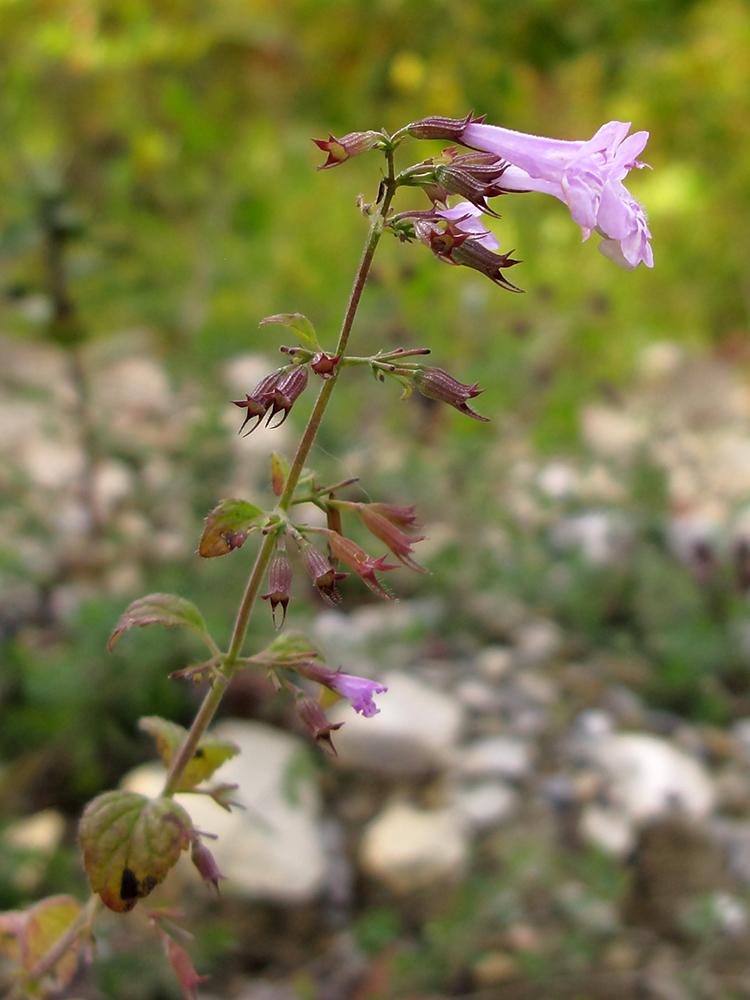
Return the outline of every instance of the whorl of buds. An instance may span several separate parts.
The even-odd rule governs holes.
[[[436,139],[460,142],[464,131],[468,125],[482,123],[486,116],[474,117],[473,111],[463,119],[455,119],[438,116],[430,116],[409,125],[405,130],[413,137],[419,139]]]
[[[374,131],[349,133],[338,139],[330,134],[328,140],[312,140],[320,149],[327,153],[328,158],[325,163],[319,166],[319,170],[335,167],[353,157],[376,148],[383,148],[386,139],[382,133]]]
[[[436,367],[426,366],[415,371],[413,375],[413,383],[420,393],[426,397],[445,403],[452,406],[461,412],[475,419],[485,422],[489,419],[478,414],[469,407],[467,401],[479,395],[483,390],[479,388],[478,383],[470,384],[463,384],[441,369]]]

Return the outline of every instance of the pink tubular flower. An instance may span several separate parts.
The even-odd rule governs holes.
[[[426,537],[407,534],[399,528],[387,517],[377,511],[372,509],[372,505],[360,503],[356,505],[357,512],[364,525],[373,536],[385,543],[390,550],[403,564],[420,573],[429,572],[412,558],[413,544],[422,540]]]
[[[350,700],[355,711],[368,718],[380,712],[374,702],[373,695],[388,691],[387,687],[374,681],[332,670],[319,664],[308,662],[297,667],[297,671],[304,676],[334,691],[341,696]]]
[[[612,121],[602,126],[589,141],[569,141],[540,137],[477,122],[469,122],[463,130],[460,142],[470,147],[494,153],[511,164],[502,174],[502,185],[506,190],[535,191],[552,194],[567,205],[575,222],[581,226],[585,241],[594,229],[604,238],[599,248],[604,256],[630,271],[642,262],[648,267],[653,267],[653,251],[648,241],[651,237],[644,209],[625,187],[622,181],[631,169],[646,166],[636,158],[645,147],[650,133],[641,131],[628,136],[630,123]]]

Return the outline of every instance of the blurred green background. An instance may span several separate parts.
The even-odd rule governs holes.
[[[125,603],[147,590],[172,590],[198,601],[221,639],[226,635],[248,564],[247,552],[201,566],[194,554],[202,518],[237,479],[229,399],[242,391],[227,373],[240,355],[275,363],[280,331],[257,323],[271,313],[298,311],[310,316],[324,345],[333,346],[366,230],[355,198],[374,198],[379,178],[378,153],[323,173],[311,138],[381,127],[393,130],[426,115],[486,114],[491,123],[559,138],[587,138],[613,118],[652,133],[644,157],[654,170],[633,173],[627,184],[649,211],[656,265],[627,275],[600,256],[558,203],[537,194],[503,199],[494,232],[523,261],[510,275],[527,293],[510,295],[471,271],[442,266],[423,248],[385,239],[356,324],[354,351],[429,345],[435,363],[486,389],[476,404],[490,426],[435,411],[357,373],[334,406],[314,461],[323,476],[361,475],[372,498],[422,503],[423,521],[434,533],[430,580],[399,580],[400,593],[461,595],[443,633],[483,628],[471,616],[487,593],[509,593],[563,622],[585,644],[645,657],[652,669],[643,687],[655,703],[710,721],[726,721],[747,709],[746,664],[734,641],[731,623],[744,620],[744,601],[723,569],[708,589],[669,554],[664,532],[671,501],[662,471],[646,456],[617,471],[624,489],[612,506],[628,509],[639,544],[613,570],[566,556],[566,587],[553,581],[542,523],[515,522],[503,503],[508,435],[528,458],[582,456],[580,409],[590,403],[619,401],[637,376],[642,349],[654,340],[678,343],[689,356],[717,359],[741,378],[747,364],[750,240],[750,4],[733,0],[256,0],[0,0],[0,329],[4,358],[54,358],[71,390],[19,377],[16,361],[0,370],[0,436],[20,442],[0,474],[0,583],[6,608],[0,640],[0,756],[6,816],[54,803],[71,812],[151,751],[133,732],[140,713],[190,719],[193,696],[163,679],[195,651],[175,634],[128,637],[110,658],[102,648]],[[82,505],[99,466],[114,459],[136,483],[125,523],[95,510],[72,541],[55,517],[59,496],[15,463],[23,447],[23,404],[31,402],[55,440],[55,421],[62,413],[80,444]],[[163,437],[116,432],[118,397],[95,389],[100,371],[132,354],[152,358],[164,376]],[[260,447],[241,478],[254,500],[268,503],[266,460]],[[149,534],[176,524],[191,543],[158,549]],[[402,148],[402,165],[440,148],[411,142]],[[168,456],[168,471],[153,490],[155,454]],[[136,514],[145,527],[137,546],[126,529]],[[267,641],[271,625],[261,612],[253,637]],[[305,399],[287,423],[299,429],[310,404]],[[313,612],[312,598],[299,596],[302,619]],[[352,587],[346,599],[369,599]]]

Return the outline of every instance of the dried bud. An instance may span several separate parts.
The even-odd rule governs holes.
[[[491,153],[468,153],[458,154],[451,149],[442,154],[446,162],[436,164],[434,174],[436,183],[449,192],[461,195],[484,212],[495,215],[488,207],[486,199],[506,193],[501,177],[510,164]]]
[[[376,505],[364,504],[358,504],[357,508],[359,516],[365,526],[372,535],[382,541],[403,564],[420,573],[429,572],[412,559],[412,544],[422,540],[426,536],[412,536],[407,534],[394,525],[390,519],[384,516],[372,507]]]
[[[447,403],[460,411],[475,419],[486,422],[488,418],[479,415],[468,406],[467,401],[479,395],[484,390],[478,389],[478,383],[467,385],[461,383],[442,369],[435,367],[424,367],[415,371],[413,377],[413,383],[420,393],[426,397]]]
[[[276,413],[283,412],[283,416],[273,427],[279,427],[286,419],[294,403],[308,385],[308,371],[306,366],[297,366],[280,378],[271,396],[272,408],[265,425],[270,427],[270,422]]]
[[[246,394],[245,401],[232,401],[236,406],[247,409],[247,413],[238,433],[241,433],[245,426],[252,417],[257,417],[256,423],[247,431],[245,436],[249,435],[259,424],[269,407],[276,387],[284,373],[284,368],[278,370],[264,377],[250,394]]]
[[[450,262],[459,265],[471,267],[488,277],[495,283],[513,292],[522,292],[523,290],[514,285],[506,279],[502,273],[502,269],[512,267],[520,262],[511,257],[512,250],[505,254],[495,254],[478,240],[470,239],[453,248],[450,253]]]
[[[191,854],[191,859],[203,879],[210,889],[212,885],[217,898],[219,894],[219,888],[218,884],[219,880],[226,878],[220,872],[213,856],[200,838],[198,836],[193,842]]]
[[[330,734],[343,726],[343,722],[333,723],[329,722],[320,704],[308,697],[300,696],[297,700],[297,710],[300,717],[311,732],[314,738],[323,749],[337,757],[337,753]]]
[[[312,359],[310,366],[313,371],[324,379],[332,378],[335,373],[336,366],[341,359],[341,354],[331,357],[323,352],[319,352]]]
[[[393,504],[375,502],[368,504],[369,509],[385,518],[393,524],[403,529],[410,528],[418,528],[415,512],[415,505],[408,507],[403,507]]]
[[[292,566],[284,552],[277,552],[270,566],[268,576],[269,592],[260,598],[269,600],[272,612],[272,616],[275,629],[280,629],[284,624],[289,601],[292,576]],[[281,621],[277,620],[276,610],[280,605],[282,609]]]
[[[468,125],[482,123],[486,116],[474,118],[473,111],[463,119],[455,119],[438,116],[430,116],[409,125],[406,130],[412,137],[419,139],[438,139],[461,143],[464,130]]]
[[[302,554],[305,566],[319,592],[326,602],[332,605],[341,604],[341,597],[336,588],[336,582],[346,578],[349,574],[336,572],[328,559],[313,546],[305,543]]]
[[[185,1000],[197,1000],[196,985],[207,980],[210,976],[198,976],[193,967],[188,953],[170,937],[165,939],[165,949],[168,960],[179,982]]]
[[[385,588],[376,575],[376,571],[383,572],[398,568],[397,566],[387,565],[384,561],[386,557],[382,557],[376,560],[362,549],[356,543],[334,531],[325,531],[328,541],[332,556],[336,559],[340,559],[353,570],[374,593],[387,600],[394,600],[393,595]]]
[[[319,148],[328,154],[326,162],[317,168],[320,170],[334,167],[353,157],[376,148],[384,148],[384,134],[374,131],[352,132],[338,139],[329,134],[329,140],[312,140]]]

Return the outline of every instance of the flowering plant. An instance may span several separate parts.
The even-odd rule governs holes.
[[[344,372],[365,367],[380,381],[395,380],[406,397],[414,390],[479,421],[488,421],[468,405],[482,392],[477,383],[463,383],[440,367],[421,363],[429,348],[348,353],[353,324],[377,247],[385,232],[426,245],[443,263],[475,269],[503,288],[519,291],[503,273],[518,264],[483,220],[497,217],[488,200],[513,192],[543,191],[565,202],[586,238],[595,230],[601,234],[603,254],[627,268],[653,263],[645,212],[621,183],[645,145],[645,131],[626,138],[629,125],[611,121],[589,141],[572,142],[532,136],[489,125],[469,114],[465,119],[425,118],[394,133],[368,131],[314,142],[328,155],[320,170],[340,166],[354,156],[376,151],[385,156],[386,170],[374,203],[361,206],[370,227],[336,344],[324,349],[310,320],[297,313],[272,315],[260,322],[285,327],[297,343],[279,348],[285,361],[234,404],[245,412],[238,432],[246,436],[259,426],[280,427],[309,385],[319,379],[316,403],[291,460],[271,455],[270,492],[274,498],[265,510],[241,498],[224,499],[208,514],[198,550],[201,558],[221,558],[243,547],[251,536],[259,542],[229,641],[223,645],[210,634],[199,610],[180,596],[156,593],[136,600],[123,613],[110,638],[110,647],[129,629],[157,624],[191,630],[204,644],[208,658],[171,675],[206,684],[204,697],[189,731],[156,716],[141,720],[168,769],[164,787],[155,799],[127,791],[107,791],[87,805],[78,834],[93,895],[84,906],[70,896],[53,897],[22,913],[0,914],[0,939],[17,958],[16,980],[9,999],[45,997],[65,988],[93,937],[92,922],[101,904],[116,912],[129,912],[162,881],[186,849],[209,889],[217,893],[222,876],[203,838],[174,794],[186,791],[208,795],[227,810],[232,808],[228,785],[211,785],[212,773],[238,749],[207,734],[231,678],[245,670],[265,670],[278,690],[293,696],[300,719],[323,749],[336,754],[333,735],[343,723],[329,723],[324,708],[332,695],[349,700],[353,709],[369,719],[380,711],[373,697],[387,692],[382,684],[329,667],[307,637],[285,630],[295,563],[304,567],[317,594],[330,605],[342,601],[337,585],[353,572],[379,599],[394,599],[382,576],[401,567],[428,572],[413,556],[420,540],[414,507],[352,498],[356,480],[320,484],[306,464],[334,390]],[[195,997],[199,977],[181,943],[190,935],[175,926],[175,915],[157,911],[150,915],[186,998]],[[268,602],[278,638],[265,649],[248,656],[244,650],[248,625],[259,598]],[[443,153],[396,171],[395,152],[408,139],[446,139],[452,144]],[[391,555],[372,555],[345,534],[345,519],[355,514],[375,543],[383,544]],[[430,204],[426,209],[395,212],[392,205],[401,187],[422,188]],[[323,513],[326,527],[311,523],[299,514],[308,505]]]

